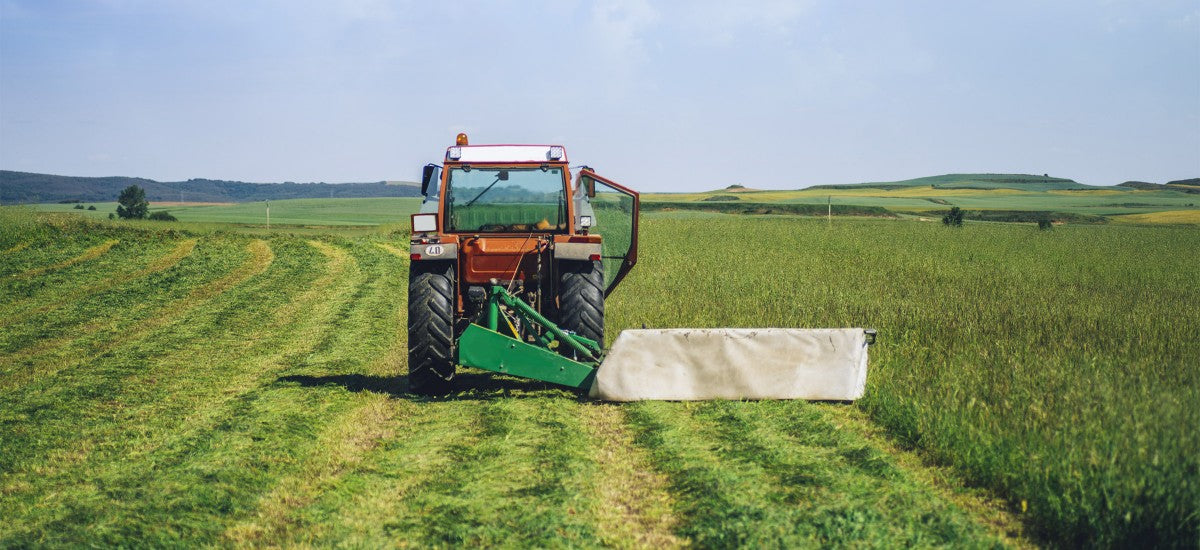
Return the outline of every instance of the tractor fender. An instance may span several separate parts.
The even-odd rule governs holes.
[[[598,243],[568,243],[560,242],[554,244],[554,255],[555,259],[564,260],[580,260],[585,261],[591,259],[595,255],[600,255],[602,250],[602,245]]]
[[[414,260],[456,260],[458,252],[458,245],[454,242],[445,242],[441,243],[420,244],[414,243],[410,244],[410,258]]]

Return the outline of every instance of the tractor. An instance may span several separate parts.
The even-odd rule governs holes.
[[[421,190],[424,199],[418,213],[411,215],[410,266],[408,300],[409,389],[415,394],[438,395],[450,392],[458,364],[579,386],[587,380],[591,367],[570,364],[582,360],[597,362],[604,339],[604,302],[637,261],[639,193],[598,175],[588,166],[579,167],[573,180],[565,148],[560,145],[470,145],[464,133],[446,151],[442,165],[427,164],[422,173]],[[521,361],[499,356],[538,351],[522,371]],[[496,350],[479,339],[494,335],[505,337]]]

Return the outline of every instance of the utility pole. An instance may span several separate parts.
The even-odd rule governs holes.
[[[265,200],[266,204],[266,226],[269,231],[270,228],[270,211],[269,200]]]
[[[828,196],[828,200],[827,217],[829,226],[831,227],[832,223],[832,213],[831,200],[831,196],[832,195]]]

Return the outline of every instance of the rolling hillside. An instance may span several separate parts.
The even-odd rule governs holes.
[[[896,189],[914,187],[924,187],[948,189],[1016,189],[1030,191],[1041,191],[1075,189],[1103,189],[1104,187],[1081,184],[1070,179],[1051,177],[1047,175],[1040,176],[1027,174],[947,174],[912,179],[886,182],[874,182],[840,185],[817,185],[806,189],[859,189],[864,188],[887,189]]]
[[[55,203],[65,201],[102,202],[115,200],[122,189],[130,185],[138,185],[145,189],[148,201],[231,202],[312,198],[419,197],[419,186],[405,182],[340,183],[249,183],[236,181],[193,179],[181,182],[161,182],[144,178],[122,177],[76,177],[0,170],[0,204],[38,203]]]
[[[803,213],[823,214],[827,204],[831,204],[835,213],[879,216],[878,208],[890,214],[929,216],[955,206],[977,213],[974,218],[998,221],[1029,221],[1044,216],[1060,221],[1101,223],[1113,216],[1200,209],[1200,198],[1191,193],[1186,181],[1148,187],[1114,186],[1088,186],[1068,179],[1019,174],[951,174],[907,180],[839,185],[821,185],[795,190],[752,190],[735,187],[696,193],[649,193],[641,195],[650,210],[695,210],[719,212],[780,213],[788,209]]]

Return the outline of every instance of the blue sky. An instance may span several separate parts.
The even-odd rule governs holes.
[[[1093,184],[1113,184],[1132,179],[1157,182],[1200,176],[1200,1],[847,2],[815,0],[791,2],[505,1],[496,2],[123,0],[81,2],[0,0],[0,169],[92,176],[129,175],[170,181],[198,177],[255,181],[368,181],[418,178],[421,164],[437,160],[458,131],[468,131],[474,143],[563,143],[574,163],[587,163],[603,174],[641,190],[680,191],[744,185],[775,190],[830,183],[892,180],[954,172],[1047,173]]]

